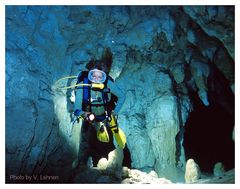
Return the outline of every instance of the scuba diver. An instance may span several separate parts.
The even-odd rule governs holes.
[[[81,132],[82,134],[79,151],[78,160],[78,166],[87,165],[88,158],[91,156],[92,149],[90,149],[95,147],[91,143],[92,138],[97,137],[97,140],[104,143],[110,143],[109,131],[112,132],[113,137],[118,147],[124,149],[126,142],[126,137],[122,130],[118,126],[117,122],[118,114],[125,100],[125,94],[122,89],[121,90],[108,74],[108,69],[106,63],[103,58],[100,60],[92,60],[86,65],[87,71],[82,71],[78,76],[77,84],[82,84],[86,86],[79,86],[75,88],[75,95],[74,112],[75,120],[79,121],[79,118],[83,120]],[[98,85],[102,87],[90,87],[87,85]]]

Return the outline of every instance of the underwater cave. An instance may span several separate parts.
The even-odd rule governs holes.
[[[201,101],[196,92],[192,92],[190,95],[193,101],[193,110],[190,114],[185,125],[184,134],[184,142],[183,142],[186,158],[187,159],[193,158],[199,165],[202,171],[208,173],[213,173],[214,165],[218,162],[222,162],[227,170],[233,169],[235,166],[235,144],[233,140],[234,118],[234,95],[231,90],[227,81],[218,69],[214,67],[209,77],[208,82],[208,97],[210,105],[206,107]]]
[[[218,162],[222,162],[225,166],[226,170],[234,169],[234,159],[235,155],[234,150],[234,142],[232,139],[232,131],[234,126],[233,117],[228,114],[222,107],[215,105],[206,107],[200,103],[193,112],[191,112],[185,126],[184,143],[185,154],[187,159],[194,158],[201,168],[202,171],[212,173],[214,164]]]
[[[235,97],[235,48],[234,44],[235,6],[84,6],[29,6],[7,5],[5,9],[6,29],[6,68],[5,72],[6,96],[6,148],[5,152],[6,164],[6,183],[184,183],[184,175],[187,171],[186,164],[189,159],[194,159],[203,174],[208,174],[210,179],[213,179],[213,167],[219,161],[225,166],[226,176],[231,176],[230,180],[213,180],[219,183],[234,183],[235,175],[235,143],[234,139]],[[110,143],[99,142],[94,131],[89,141],[88,164],[83,171],[77,166],[79,154],[83,153],[81,146],[83,138],[82,121],[75,122],[74,108],[77,80],[79,73],[93,71],[86,65],[101,60],[109,70],[103,73],[112,78],[118,89],[122,89],[125,96],[122,106],[116,117],[119,126],[126,137],[126,146],[122,151],[108,128]],[[110,65],[104,57],[107,48],[112,57]],[[98,88],[107,92],[107,88]],[[99,100],[97,94],[93,100]],[[44,175],[45,181],[39,178]],[[63,87],[59,87],[60,82]]]

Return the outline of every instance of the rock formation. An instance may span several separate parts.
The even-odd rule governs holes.
[[[217,162],[214,166],[213,172],[214,176],[219,177],[223,176],[225,172],[225,170],[224,166],[221,162]]]
[[[218,116],[226,118],[225,127],[216,130],[226,137],[231,136],[234,123],[234,63],[234,6],[12,6],[8,5],[6,11],[6,182],[12,183],[17,182],[72,182],[71,175],[79,152],[81,121],[72,126],[73,116],[73,105],[71,101],[71,90],[57,90],[56,81],[62,77],[76,75],[85,68],[86,63],[92,58],[99,59],[105,48],[110,47],[114,58],[110,74],[118,85],[126,91],[126,101],[119,115],[119,124],[126,134],[127,138],[127,145],[130,155],[129,168],[138,170],[131,172],[132,176],[139,171],[145,172],[153,171],[161,178],[165,178],[174,182],[183,182],[183,172],[187,160],[192,155],[200,157],[192,148],[187,149],[185,144],[186,124],[190,117],[190,113],[196,111],[196,104],[205,107],[218,107],[224,111],[224,116]],[[47,180],[18,180],[10,175],[47,175],[58,176],[59,179]],[[225,153],[230,157],[225,158],[227,171],[234,168],[234,150]],[[95,172],[97,182],[114,182],[105,177],[101,177],[101,173],[95,168],[89,168],[87,173]],[[223,144],[229,149],[235,149],[231,137]],[[68,79],[61,83],[66,86],[75,81]],[[83,176],[73,182],[85,182],[87,178]],[[153,182],[152,177],[145,181],[140,183]],[[110,162],[111,157],[106,158],[101,161]],[[101,169],[109,168],[103,163]],[[139,172],[139,180],[143,178]],[[136,183],[132,180],[125,182]]]
[[[185,173],[185,183],[192,183],[198,180],[198,178],[199,180],[201,176],[201,172],[200,169],[198,165],[193,159],[189,159],[186,164]]]

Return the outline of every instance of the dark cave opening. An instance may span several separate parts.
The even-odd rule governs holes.
[[[204,106],[198,97],[196,92],[193,96],[195,100],[194,110],[190,114],[185,126],[184,140],[183,145],[184,146],[186,159],[192,158],[197,162],[200,167],[201,171],[205,172],[212,173],[215,163],[221,162],[225,165],[225,170],[229,170],[234,168],[235,154],[235,145],[232,139],[232,133],[234,126],[234,116],[232,115],[222,106],[218,104],[210,102],[210,106]]]

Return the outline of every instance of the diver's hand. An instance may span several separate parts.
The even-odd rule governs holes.
[[[91,113],[92,112],[84,112],[82,115],[83,118],[86,119],[88,118]]]
[[[93,113],[89,112],[84,112],[80,110],[78,110],[78,109],[74,111],[74,115],[76,116],[76,121],[77,119],[79,123],[79,118],[81,118],[82,119],[90,122],[94,120],[95,119],[95,115]]]
[[[93,113],[89,112],[84,112],[81,116],[83,119],[89,122],[90,122],[94,121],[95,117],[95,115]]]
[[[76,118],[80,118],[80,117],[84,119],[86,119],[89,115],[90,114],[92,113],[90,112],[84,112],[78,109],[77,108],[74,112],[74,116],[78,117]]]
[[[77,108],[74,112],[74,114],[77,118],[78,117],[82,114],[82,111],[78,109]]]
[[[117,122],[118,116],[117,114],[112,111],[110,117],[107,117],[107,119],[109,122],[113,122],[111,121],[116,122]]]
[[[117,120],[118,118],[118,114],[116,114],[116,113],[112,111],[112,113],[111,113],[113,117]]]

